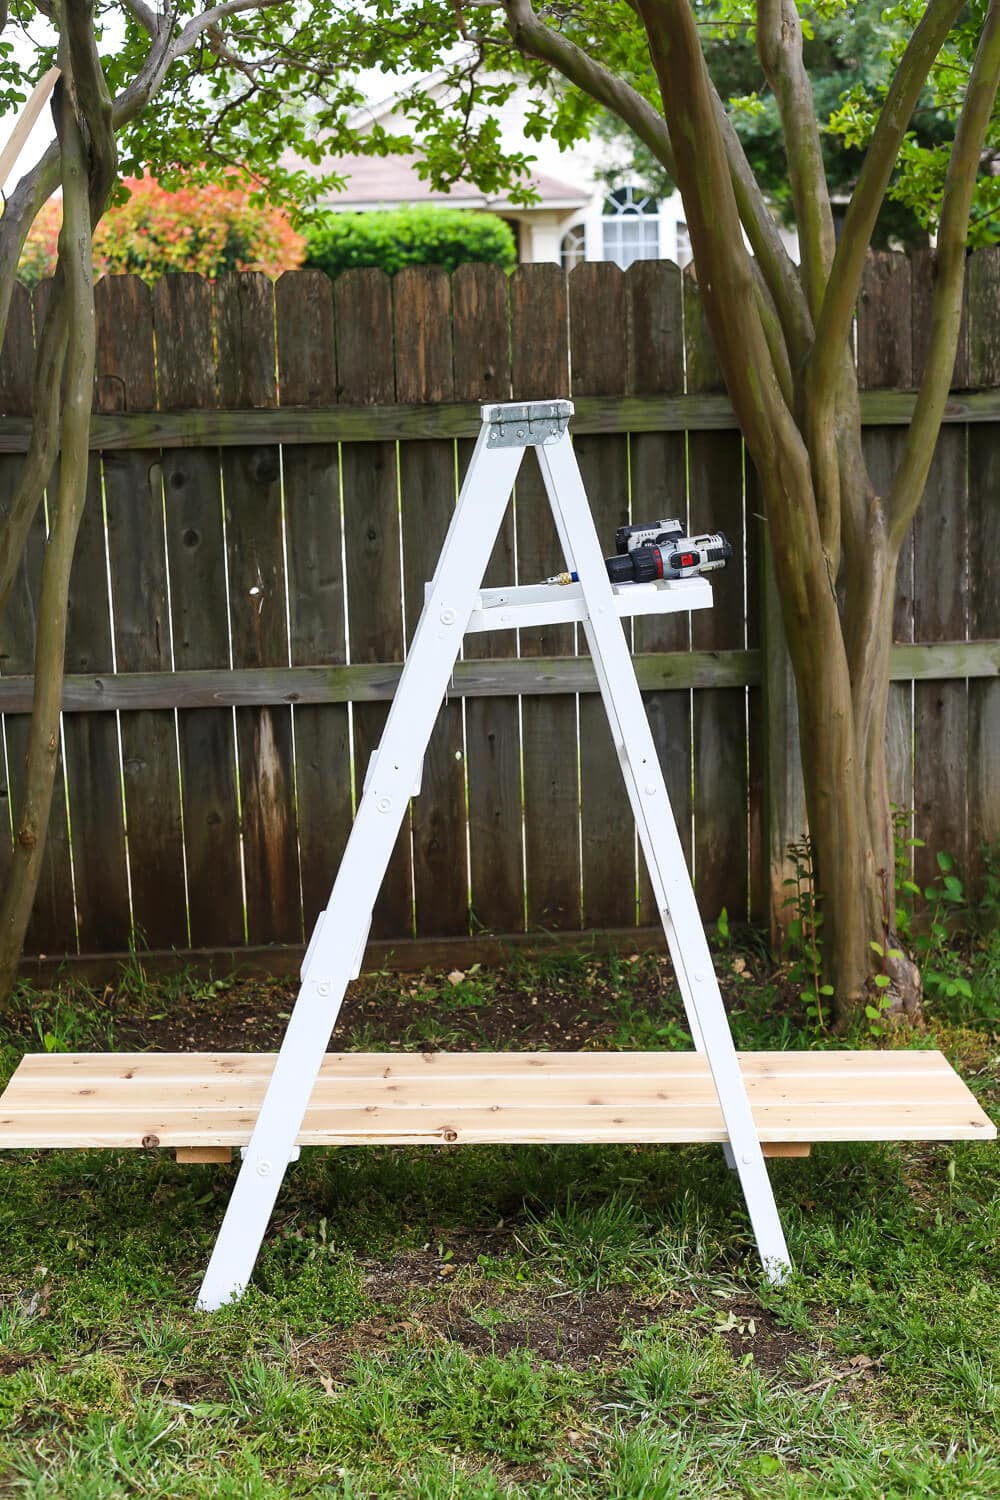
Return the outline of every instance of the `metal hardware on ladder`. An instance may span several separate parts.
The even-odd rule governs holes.
[[[536,401],[525,403],[511,403],[481,407],[482,420],[489,425],[488,443],[490,448],[538,446],[556,442],[566,431],[574,408],[570,401],[562,399]]]

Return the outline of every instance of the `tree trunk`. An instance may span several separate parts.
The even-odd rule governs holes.
[[[38,883],[50,813],[57,764],[70,572],[86,496],[96,339],[93,287],[91,224],[102,214],[116,170],[114,142],[110,132],[110,105],[94,43],[92,6],[67,0],[62,9],[61,81],[57,86],[54,109],[59,137],[63,190],[63,222],[59,240],[59,270],[65,302],[65,374],[62,395],[60,462],[52,523],[43,562],[36,641],[34,687],[23,802],[16,823],[12,864],[0,911],[0,1001],[5,1000],[14,983]],[[62,349],[61,330],[49,331],[42,350],[50,360]],[[54,444],[59,428],[57,408],[48,438]],[[77,116],[77,107],[83,110],[85,124]]]

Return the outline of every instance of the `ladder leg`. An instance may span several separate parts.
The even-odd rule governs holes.
[[[682,990],[703,1042],[764,1270],[772,1281],[782,1281],[791,1269],[787,1247],[705,935],[622,625],[616,610],[597,535],[570,440],[568,436],[537,452],[557,528],[570,566],[577,571],[589,614],[585,630],[612,729],[617,727],[626,786],[658,897],[662,891],[666,901],[664,928]]]
[[[240,1297],[249,1279],[332,1033],[408,802],[468,624],[524,451],[520,446],[487,451],[487,427],[484,423],[465,481],[360,804],[324,919],[304,962],[301,986],[198,1298],[198,1307],[209,1311]]]

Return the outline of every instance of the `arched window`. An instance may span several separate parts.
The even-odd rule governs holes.
[[[629,185],[610,192],[605,199],[603,219],[603,258],[607,261],[614,261],[624,270],[636,260],[657,259],[659,252],[659,204],[657,198],[639,188]]]
[[[569,271],[585,260],[586,241],[585,228],[584,224],[580,223],[571,227],[562,237],[560,249],[562,266],[565,271]]]

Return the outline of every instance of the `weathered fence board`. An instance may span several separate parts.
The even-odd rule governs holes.
[[[969,511],[969,634],[971,639],[1000,637],[1000,589],[997,582],[997,561],[1000,556],[1000,440],[996,429],[969,429]],[[968,715],[968,854],[970,868],[977,882],[983,878],[983,845],[997,846],[1000,835],[1000,682],[969,682]],[[969,379],[975,385],[1000,387],[1000,245],[977,252],[969,268]]]
[[[282,449],[283,484],[289,592],[290,658],[293,669],[319,663],[342,665],[346,662],[346,624],[343,565],[339,455],[336,444],[324,443],[309,446],[289,445]],[[353,819],[349,704],[300,703],[297,699],[293,711],[296,802],[304,931],[309,935],[331,889]],[[322,272],[288,272],[277,281],[275,292],[279,395],[281,402],[293,406],[337,401],[332,283]]]
[[[694,698],[692,720],[692,749],[694,780],[694,884],[702,914],[714,920],[724,907],[732,919],[744,920],[748,905],[747,794],[745,694],[733,689],[710,689]],[[690,433],[688,438],[689,526],[695,534],[722,530],[732,542],[736,556],[743,556],[743,445],[738,435]],[[696,649],[734,649],[745,645],[742,569],[731,568],[719,576],[713,609],[691,615],[691,642]],[[722,383],[696,281],[685,277],[684,312],[687,388],[702,391],[721,387]]]
[[[674,395],[684,391],[684,359],[681,275],[671,262],[635,262],[626,275],[630,306],[631,379],[636,392]],[[687,523],[686,436],[683,432],[637,433],[630,438],[632,513],[636,521],[677,517]],[[643,696],[684,853],[690,866],[692,844],[691,703],[688,691],[649,691]],[[690,645],[690,623],[687,614],[639,616],[633,622],[635,653],[666,653],[670,659],[684,659]],[[638,878],[639,922],[654,924],[660,919],[640,850]]]
[[[75,715],[63,725],[73,850],[74,887],[79,939],[83,952],[128,946],[132,934],[126,856],[117,718],[112,712]],[[114,670],[106,538],[100,456],[92,453],[88,465],[86,501],[76,542],[69,588],[65,661],[67,671],[104,673]],[[36,302],[46,289],[43,283],[36,291]]]
[[[458,935],[468,932],[469,908],[463,712],[461,702],[448,700],[440,710],[424,757],[420,795],[411,802],[415,926],[418,934]],[[423,607],[424,584],[432,576],[454,509],[456,497],[455,451],[452,439],[399,443],[399,473],[406,645],[408,650]],[[453,393],[450,279],[442,269],[401,271],[392,282],[396,356],[396,392],[398,400],[428,402],[451,400]]]
[[[576,731],[576,703],[566,700],[524,698],[521,709],[526,873],[527,926],[560,929],[580,925],[578,741]],[[558,267],[549,265],[520,266],[511,279],[512,386],[519,398],[565,395],[569,390],[567,281]],[[533,450],[527,451],[516,485],[516,521],[519,582],[534,582],[566,567]],[[520,655],[575,654],[574,626],[520,631]]]
[[[524,926],[524,892],[520,718],[520,700],[509,693],[466,701],[465,712],[468,777],[471,915],[474,930],[519,932]],[[497,267],[467,265],[458,269],[452,279],[455,398],[488,401],[509,399],[511,372],[506,275]],[[488,587],[516,582],[515,518],[512,505],[507,511],[484,578]],[[469,653],[480,659],[516,667],[517,643],[515,631],[495,631],[477,635]],[[458,445],[459,472],[464,477],[472,452],[472,440],[461,440]]]
[[[188,933],[180,788],[174,710],[162,709],[125,714],[119,719],[133,920],[137,940],[154,948],[188,945]],[[122,673],[170,671],[171,647],[160,452],[156,448],[110,452],[102,456],[117,669]],[[95,289],[98,336],[96,405],[101,411],[148,410],[156,406],[152,297],[147,285],[137,276],[105,277]]]
[[[296,941],[302,932],[295,816],[291,711],[283,707],[236,709],[236,728],[248,941]],[[235,667],[288,665],[280,449],[274,445],[224,449],[221,460],[225,512],[232,662]],[[273,407],[277,401],[275,355],[273,283],[262,272],[221,275],[215,286],[221,405]]]
[[[196,947],[245,941],[239,813],[232,709],[205,708],[178,710],[178,734],[191,943]],[[182,670],[231,667],[221,477],[216,449],[193,447],[162,452],[163,486],[175,664]],[[164,276],[153,289],[159,399],[164,409],[213,408],[217,398],[211,286],[201,278],[187,274]]]
[[[382,441],[375,444],[344,444],[341,451],[350,655],[351,662],[401,661],[403,644],[397,456],[395,441]],[[356,270],[343,274],[334,285],[338,380],[341,402],[368,405],[395,400],[390,278],[377,270]],[[402,936],[412,933],[412,877],[410,843],[410,817],[407,812],[373,913],[373,937]],[[352,712],[356,795],[359,799],[372,754],[376,751],[388,713],[383,705],[357,704]]]
[[[151,291],[127,277],[99,288],[100,343],[89,513],[81,543],[64,699],[69,817],[62,773],[29,950],[68,953],[81,946],[222,949],[301,943],[326,899],[469,456],[482,401],[571,393],[578,456],[606,551],[620,522],[678,514],[695,529],[728,531],[738,555],[716,582],[714,611],[630,621],[636,667],[704,915],[763,916],[784,855],[766,821],[769,797],[783,799],[782,840],[797,833],[793,779],[765,759],[761,648],[772,653],[775,617],[762,643],[756,489],[708,341],[695,285],[667,263],[636,263],[625,276],[613,265],[524,266],[510,279],[497,267],[348,273],[332,285],[320,272],[223,278],[214,289],[197,277],[168,276]],[[631,930],[655,924],[655,911],[582,632],[568,626],[471,636],[426,757],[422,794],[409,809],[373,921],[380,944],[470,942],[469,934]],[[999,835],[1000,631],[995,584],[1000,366],[996,334],[1000,256],[991,250],[971,259],[969,312],[959,349],[952,397],[923,508],[898,570],[888,750],[894,796],[927,841],[916,870],[926,880],[939,846],[976,865],[979,841]],[[902,448],[927,345],[930,258],[872,257],[858,312],[858,347],[865,448],[877,488],[887,486]],[[46,521],[40,512],[0,642],[8,804],[15,813],[30,710],[34,612]],[[533,452],[528,454],[486,581],[533,581],[564,566]],[[30,299],[18,292],[0,365],[0,508],[10,503],[26,444],[34,334]],[[768,753],[775,754],[775,664],[768,655]],[[786,771],[795,769],[792,720],[782,740]],[[10,814],[0,846],[0,879],[11,858]]]
[[[579,700],[582,919],[584,927],[623,926],[636,920],[636,838],[618,757],[601,700],[590,695]],[[570,352],[573,398],[597,394],[625,394],[628,380],[628,314],[625,275],[614,263],[590,262],[578,266],[569,277]],[[626,435],[580,435],[574,445],[598,532],[611,552],[615,530],[629,520],[629,455]],[[582,629],[577,643],[581,656],[588,653]]]

